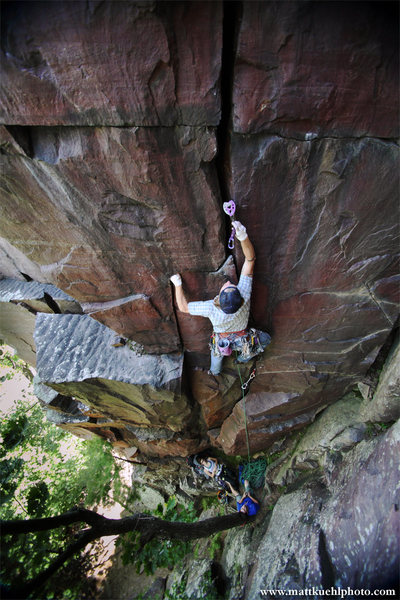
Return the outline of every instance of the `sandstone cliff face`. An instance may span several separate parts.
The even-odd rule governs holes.
[[[34,326],[39,378],[53,388],[86,404],[110,439],[151,456],[186,455],[212,442],[228,453],[246,453],[245,421],[235,365],[228,361],[226,374],[217,384],[206,375],[209,328],[207,320],[179,314],[174,307],[169,275],[179,270],[190,300],[213,297],[227,277],[233,278],[242,264],[238,244],[229,258],[226,242],[230,232],[221,203],[232,196],[237,204],[237,217],[244,222],[258,254],[252,302],[252,324],[271,333],[274,341],[259,360],[246,402],[251,452],[268,447],[278,436],[312,421],[317,413],[364,377],[395,324],[399,307],[398,234],[397,28],[395,3],[340,3],[288,2],[182,2],[122,2],[26,3],[4,2],[3,10],[1,117],[2,196],[0,230],[1,272],[4,280],[32,280],[61,289],[78,308],[63,307],[37,319],[29,312],[30,341]],[[113,331],[144,347],[145,356],[139,357],[129,348],[108,348]],[[78,348],[91,346],[81,331],[90,331],[97,321],[101,330],[93,362]],[[69,365],[71,347],[79,353],[79,370],[63,370],[63,381],[52,378],[60,364]],[[53,330],[71,340],[71,345],[60,341],[59,352],[52,352],[47,336]],[[27,309],[16,294],[2,296],[2,306],[22,311]],[[73,328],[58,326],[65,312],[86,313],[67,318],[82,323]],[[19,325],[6,323],[0,332],[11,344]],[[119,372],[101,372],[102,356],[122,367]],[[166,364],[173,365],[167,396],[164,388]],[[35,362],[33,343],[25,341],[30,361]],[[147,376],[125,378],[131,368]]]
[[[339,596],[341,592],[353,600],[363,594],[373,594],[375,590],[393,590],[387,594],[394,596],[398,590],[399,536],[398,502],[399,497],[400,420],[392,425],[370,424],[377,406],[386,398],[386,414],[395,419],[399,417],[399,396],[388,398],[382,387],[390,376],[391,358],[383,369],[379,385],[372,401],[352,392],[322,412],[313,423],[284,442],[276,443],[266,470],[264,484],[252,493],[262,504],[254,523],[225,532],[219,539],[221,549],[215,553],[215,540],[209,538],[196,543],[195,551],[190,553],[171,572],[157,573],[162,595],[177,582],[190,600],[217,596],[229,600],[256,600],[262,595],[270,599],[280,590],[291,597],[308,595],[316,597],[326,590]],[[177,493],[171,484],[174,479],[170,460],[151,473],[141,465],[134,466],[134,481],[144,484],[151,482],[162,490],[164,485],[168,493]],[[194,495],[198,490],[182,468],[179,472],[180,489]],[[147,504],[155,506],[161,499],[148,486],[141,499]],[[202,495],[212,494],[212,484],[198,477]],[[219,506],[203,512],[201,518],[217,515]],[[131,594],[120,592],[121,600],[129,599]],[[116,597],[106,592],[104,600]],[[150,589],[151,579],[145,589]]]

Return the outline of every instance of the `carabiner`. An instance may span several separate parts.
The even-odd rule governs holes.
[[[256,373],[254,368],[250,375],[247,381],[242,384],[242,387],[241,385],[242,390],[246,390],[250,382],[253,378],[255,378]]]
[[[229,202],[224,202],[223,205],[223,209],[225,213],[226,214],[233,220],[234,215],[236,208],[235,202],[232,198]],[[234,248],[234,242],[235,234],[236,230],[232,224],[232,230],[228,243],[228,249],[233,250]]]
[[[235,230],[233,227],[232,233],[229,239],[228,244],[228,249],[232,250],[233,248],[234,250],[234,240]]]

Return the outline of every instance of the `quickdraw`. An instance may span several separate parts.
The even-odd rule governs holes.
[[[254,368],[250,374],[250,375],[247,381],[242,384],[241,387],[242,390],[246,390],[248,386],[252,379],[254,379],[256,375],[256,369]]]
[[[223,205],[223,209],[226,214],[230,217],[232,222],[236,208],[236,206],[234,201],[233,199],[228,202],[224,202]],[[228,247],[231,251],[234,247],[234,240],[236,231],[234,226],[232,224],[232,229],[230,237],[228,243]]]

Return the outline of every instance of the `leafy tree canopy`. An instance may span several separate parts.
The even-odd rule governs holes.
[[[65,512],[73,506],[84,504],[91,507],[109,505],[120,500],[126,504],[130,492],[120,478],[120,467],[112,456],[112,446],[98,437],[83,441],[48,422],[38,401],[26,398],[16,400],[13,409],[7,414],[2,416],[0,427],[0,520],[48,517]],[[51,563],[62,547],[69,543],[78,527],[69,528],[32,533],[4,540],[1,545],[0,576],[3,583],[12,583],[34,577]],[[25,373],[28,367],[15,355],[1,347],[0,365],[10,369],[11,376],[17,372]],[[51,591],[47,590],[47,599],[52,599]]]
[[[47,600],[54,600],[61,597],[65,600],[85,599],[85,591],[81,583],[89,584],[85,574],[91,565],[87,552],[73,558],[86,547],[103,536],[118,535],[124,562],[132,562],[147,573],[152,573],[157,567],[171,567],[183,558],[191,549],[191,540],[212,535],[216,532],[241,524],[244,518],[238,513],[199,522],[192,502],[186,508],[173,497],[152,513],[133,513],[136,491],[121,481],[121,467],[112,456],[112,446],[98,437],[83,441],[51,424],[46,419],[39,402],[20,399],[0,423],[0,515],[4,538],[1,546],[0,575],[6,597],[16,599],[13,590],[18,590],[18,598],[27,597],[39,587]],[[125,507],[130,515],[120,520],[108,519],[91,510],[99,505],[105,506],[116,502]],[[23,368],[14,354],[11,358],[1,353],[0,364],[11,360],[11,368]],[[84,521],[91,526],[82,529]],[[59,577],[49,579],[57,571]]]

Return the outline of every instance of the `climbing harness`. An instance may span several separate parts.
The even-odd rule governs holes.
[[[242,390],[246,390],[248,386],[252,379],[254,379],[256,375],[256,369],[254,368],[251,373],[247,381],[243,383],[242,382],[241,388]]]
[[[226,214],[231,218],[231,221],[233,221],[234,214],[236,209],[236,205],[233,199],[228,202],[224,202],[223,205],[223,209]],[[234,226],[232,224],[232,229],[230,237],[228,243],[228,247],[231,251],[234,247],[234,243],[235,233],[236,231]]]
[[[247,360],[261,353],[264,349],[261,343],[257,330],[253,329],[247,330],[246,329],[235,332],[224,332],[212,333],[209,346],[215,356],[230,356],[233,350],[240,352],[240,358]],[[249,382],[246,382],[245,390]]]

